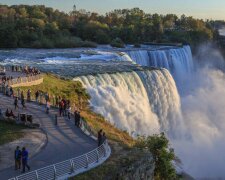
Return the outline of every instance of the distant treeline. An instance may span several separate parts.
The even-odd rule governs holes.
[[[31,6],[25,5],[14,5],[12,6],[0,5],[0,48],[14,48],[18,47],[41,48],[59,48],[96,46],[95,43],[102,44],[110,44],[114,46],[123,46],[124,43],[130,43],[138,45],[139,43],[148,42],[177,42],[188,43],[194,46],[202,42],[212,40],[214,36],[214,32],[212,26],[212,22],[196,19],[183,15],[179,17],[173,14],[163,15],[146,13],[138,8],[115,10],[104,15],[88,12],[84,10],[74,10],[67,14],[58,10],[40,5]]]

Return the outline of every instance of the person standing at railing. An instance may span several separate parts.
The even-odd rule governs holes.
[[[28,164],[28,158],[29,154],[25,147],[22,148],[22,154],[21,152],[22,156],[22,164],[23,168],[22,173],[25,173],[25,168],[27,167],[28,170],[30,170],[30,166]]]
[[[103,130],[101,128],[98,132],[98,146],[100,146],[102,142],[103,136]]]

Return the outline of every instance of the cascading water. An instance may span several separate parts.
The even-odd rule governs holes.
[[[148,94],[149,99],[152,110],[156,113],[160,122],[160,125],[161,129],[169,135],[173,135],[173,134],[169,132],[174,132],[174,130],[181,126],[181,109],[180,98],[174,81],[172,76],[170,74],[166,69],[162,69],[159,71],[160,70],[150,71],[142,71],[138,72],[139,76],[140,76]]]
[[[169,70],[174,77],[175,79],[178,83],[182,82],[184,77],[188,74],[193,71],[193,64],[192,55],[191,51],[190,46],[184,46],[181,48],[162,49],[158,50],[146,50],[128,51],[127,53],[134,62],[141,65],[151,67],[156,67],[165,68]]]
[[[143,135],[148,135],[157,133],[161,130],[166,131],[172,130],[175,126],[177,118],[180,114],[180,101],[174,80],[166,69],[160,70],[150,70],[135,72],[127,72],[111,74],[99,74],[96,76],[84,76],[74,79],[82,82],[92,96],[90,103],[96,112],[101,114],[113,124],[114,124],[121,129],[127,130],[131,134],[134,132]]]

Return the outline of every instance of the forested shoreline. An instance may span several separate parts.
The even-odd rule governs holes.
[[[199,43],[211,41],[215,36],[215,31],[213,30],[211,21],[204,21],[183,15],[179,17],[173,14],[163,15],[146,13],[138,8],[115,10],[104,15],[102,15],[92,12],[88,12],[84,10],[74,10],[69,13],[62,12],[58,10],[40,5],[29,6],[27,5],[16,5],[10,6],[4,5],[0,5],[0,48],[61,48],[84,47],[96,47],[97,44],[111,44],[112,46],[121,47],[128,43],[137,45],[144,42],[167,43],[176,43],[178,42],[191,44],[193,47],[198,45]]]

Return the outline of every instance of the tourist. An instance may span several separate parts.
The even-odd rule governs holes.
[[[39,91],[37,90],[35,93],[35,99],[37,103],[38,101],[39,95]]]
[[[64,97],[62,100],[64,105],[63,108],[63,116],[67,116],[66,109],[67,111],[67,103]]]
[[[98,133],[98,146],[100,146],[102,142],[103,136],[103,130],[101,128]]]
[[[12,87],[10,87],[10,91],[9,89],[10,93],[9,96],[12,97],[14,96],[14,92]]]
[[[27,94],[27,101],[30,102],[31,100],[31,91],[32,90],[28,89]]]
[[[67,116],[69,121],[71,118],[70,116],[71,112],[71,106],[69,104],[67,110]]]
[[[18,97],[16,97],[14,101],[15,111],[18,107],[19,109],[18,104]]]
[[[75,111],[74,114],[75,122],[75,126],[80,127],[80,112],[79,111]]]
[[[21,169],[21,151],[19,146],[17,146],[15,152],[14,151],[15,165],[15,170],[20,169]]]
[[[6,113],[5,111],[5,116],[8,117],[10,117],[9,111],[7,107]]]
[[[49,100],[46,105],[46,113],[49,114],[50,106],[51,106]]]
[[[25,103],[24,95],[23,94],[23,90],[21,93],[21,102],[22,108],[26,108]]]
[[[78,110],[77,121],[77,127],[80,127],[81,123],[80,125],[80,118],[81,120],[80,113]]]
[[[15,120],[16,117],[13,112],[12,109],[9,114],[9,117],[13,117]]]
[[[58,96],[55,97],[56,107],[59,107],[59,100]]]
[[[28,164],[28,156],[29,156],[28,152],[24,146],[22,149],[22,154],[21,152],[22,156],[22,164],[23,170],[22,168],[22,173],[25,173],[25,168],[27,167],[28,170],[30,170],[30,166]]]
[[[46,106],[47,104],[47,103],[49,100],[49,94],[47,92],[45,95]]]
[[[61,99],[61,102],[59,104],[59,113],[61,117],[62,115],[62,114],[64,107],[64,103]]]

